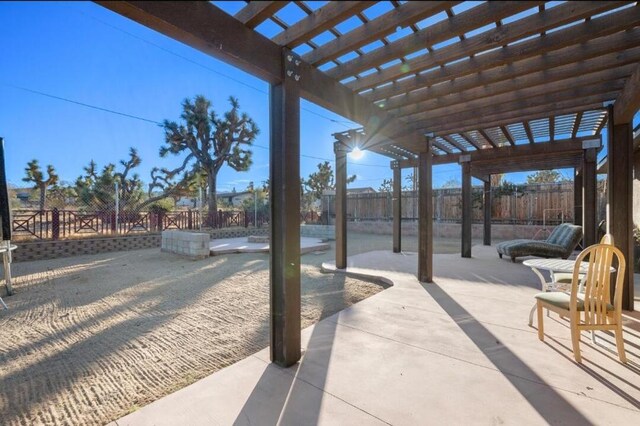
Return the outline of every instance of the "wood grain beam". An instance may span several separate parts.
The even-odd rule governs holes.
[[[397,27],[405,27],[442,11],[460,2],[454,1],[432,1],[428,2],[410,1],[364,24],[304,55],[302,59],[313,65],[317,66],[337,58],[342,55],[395,32]]]
[[[529,122],[527,121],[525,121],[522,123],[526,134],[529,141],[529,143],[533,144],[535,141],[534,142],[534,138]]]
[[[251,29],[255,28],[289,3],[289,1],[252,1],[234,15],[234,17]]]
[[[478,129],[478,131],[482,136],[492,147],[497,148],[498,148],[498,146],[494,140],[488,135],[486,131],[482,129]]]
[[[583,2],[567,2],[551,9],[540,12],[465,39],[458,42],[409,60],[405,63],[392,66],[349,83],[346,85],[355,91],[372,88],[396,79],[457,60],[471,56],[490,49],[503,46],[523,38],[538,34],[543,31],[622,6],[625,2],[581,1]]]
[[[458,134],[464,139],[478,150],[481,149],[480,145],[476,142],[474,138],[467,134],[467,133],[463,131]]]
[[[272,41],[281,46],[285,46],[289,48],[293,48],[311,39],[317,35],[356,14],[366,8],[371,6],[371,3],[367,1],[341,1],[337,2],[329,2],[306,17],[300,20],[279,34],[272,38]]]
[[[446,136],[442,136],[442,137],[445,141],[459,150],[463,152],[467,152],[468,150],[467,148],[453,139],[450,135],[444,135]]]
[[[573,124],[571,133],[573,138],[577,137],[578,130],[580,126],[583,114],[583,112],[582,111],[577,113]]]
[[[366,96],[373,100],[382,99],[407,92],[422,87],[426,87],[505,65],[528,58],[541,57],[546,58],[549,53],[562,48],[581,44],[590,40],[621,32],[640,24],[640,7],[633,7],[603,16],[539,37],[513,45],[508,46],[427,72],[372,91]],[[609,52],[615,50],[617,46],[609,45]],[[512,70],[506,67],[507,74],[513,76]],[[541,68],[546,69],[548,65]]]
[[[533,120],[545,118],[551,114],[560,115],[575,113],[579,111],[588,111],[602,108],[602,103],[608,100],[614,99],[618,92],[611,92],[600,95],[595,95],[579,99],[559,102],[554,105],[554,109],[551,113],[546,105],[505,114],[489,117],[480,124],[484,127],[489,128],[499,126],[506,126],[511,124],[520,123],[525,120]],[[429,130],[439,136],[466,130],[474,130],[478,128],[478,122],[476,119],[463,122],[444,124],[438,127],[429,126]]]
[[[549,119],[548,124],[549,122],[549,128],[550,140],[551,142],[555,141],[555,116],[550,116]]]
[[[395,115],[400,117],[427,111],[437,115],[435,111],[476,101],[479,105],[483,103],[490,105],[517,97],[521,98],[559,90],[564,90],[572,87],[628,77],[632,73],[640,59],[640,46],[627,51],[622,55],[615,53],[597,58],[533,73],[459,92],[400,107],[395,109],[389,106],[399,104],[398,99],[418,98],[410,96],[390,99],[386,102],[385,109]]]
[[[503,134],[511,146],[514,146],[515,144],[514,138],[513,137],[510,132],[506,126],[500,126],[500,129]]]
[[[615,102],[614,115],[614,122],[617,124],[629,123],[632,121],[635,114],[640,107],[640,65],[638,65],[635,70],[626,83],[625,86]]]
[[[339,80],[343,79],[374,67],[433,45],[472,30],[525,10],[541,2],[512,2],[496,1],[494,2],[487,2],[472,9],[461,13],[449,19],[444,20],[423,29],[418,32],[391,43],[327,71],[328,75]]]
[[[522,99],[517,99],[507,102],[502,102],[498,104],[479,107],[474,106],[469,109],[457,111],[453,111],[449,114],[437,117],[424,117],[428,114],[415,115],[410,117],[411,122],[418,127],[428,128],[431,127],[435,128],[444,124],[448,125],[475,119],[478,123],[478,127],[487,127],[483,123],[491,117],[505,113],[509,113],[517,116],[520,110],[546,105],[550,115],[558,115],[553,112],[556,103],[563,101],[576,99],[609,92],[621,90],[624,85],[624,79],[619,79],[613,81],[594,84],[582,87],[577,87],[564,90],[539,95]]]

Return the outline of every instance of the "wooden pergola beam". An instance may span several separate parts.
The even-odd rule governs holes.
[[[534,142],[534,138],[529,122],[527,121],[525,121],[522,123],[529,142],[529,143],[533,144],[535,141]]]
[[[478,150],[481,149],[480,145],[476,142],[474,138],[467,134],[467,133],[463,131],[458,133],[466,141],[473,146]]]
[[[500,126],[500,129],[503,134],[511,146],[514,146],[515,144],[514,138],[513,137],[507,127],[503,125],[504,126]]]
[[[397,64],[349,83],[346,85],[356,91],[359,91],[374,87],[410,74],[415,73],[470,56],[494,48],[506,45],[512,42],[564,24],[594,15],[623,5],[626,2],[612,2],[585,1],[581,2],[568,2],[548,10],[537,13],[468,38],[408,61],[404,64]]]
[[[572,133],[572,138],[576,137],[582,120],[583,112],[581,111],[576,114],[576,115],[572,128],[571,135]]]
[[[614,112],[614,121],[616,124],[629,123],[633,120],[633,117],[640,107],[640,65],[638,65],[631,76],[630,76],[618,98],[616,98]]]
[[[272,84],[279,84],[284,74],[281,58],[282,47],[248,27],[209,2],[188,2],[172,1],[158,2],[136,1],[97,1],[104,7],[239,68]],[[369,137],[377,144],[392,143],[386,136],[397,135],[405,135],[397,138],[396,142],[410,141],[422,135],[413,131],[412,127],[393,117],[371,102],[356,94],[340,83],[301,60],[298,70],[300,91],[303,97],[329,110],[361,124],[367,128]],[[292,53],[292,61],[299,60]]]
[[[278,11],[287,5],[290,1],[251,1],[233,16],[249,28],[253,29],[269,18]]]
[[[461,155],[465,155],[469,156],[472,163],[480,162],[500,164],[509,161],[515,162],[529,158],[537,157],[542,158],[546,156],[552,164],[555,157],[559,157],[565,155],[575,154],[582,155],[582,141],[590,137],[581,137],[573,139],[567,139],[559,140],[553,143],[547,142],[540,142],[533,144],[526,144],[511,146],[506,146],[496,149],[491,148],[487,149],[478,150],[466,153],[460,153],[441,155],[435,155],[433,158],[433,165],[457,163]],[[416,167],[417,163],[415,159],[399,160],[398,163],[401,168]]]
[[[303,55],[303,60],[313,65],[317,66],[337,58],[343,54],[361,47],[373,41],[395,32],[397,27],[405,27],[440,12],[445,9],[453,6],[460,2],[454,1],[438,1],[422,2],[410,1],[396,8],[325,44]]]
[[[441,137],[446,141],[446,142],[455,147],[461,151],[464,152],[468,151],[466,147],[456,141],[449,135],[445,135]]]
[[[458,112],[466,109],[481,108],[513,100],[546,94],[581,86],[630,77],[640,60],[640,47],[627,52],[622,63],[618,62],[620,55],[608,55],[611,62],[606,63],[602,61],[585,61],[531,74],[449,95],[405,106],[396,109],[386,108],[390,112],[399,117],[427,112],[434,117],[440,116],[452,111]]]
[[[600,83],[583,87],[578,87],[543,95],[502,103],[487,107],[454,112],[449,115],[434,118],[418,116],[411,116],[412,124],[419,128],[432,129],[434,130],[443,126],[454,126],[459,123],[475,120],[479,127],[489,128],[484,122],[495,121],[497,117],[507,116],[516,117],[525,115],[524,110],[539,108],[548,112],[547,116],[552,115],[561,115],[554,111],[564,102],[595,96],[603,97],[603,93],[608,94],[613,93],[613,99],[624,86],[624,80],[620,79],[610,82]],[[601,101],[612,99],[610,95],[606,95]]]
[[[550,140],[551,142],[555,141],[555,116],[550,116],[548,119],[549,130]]]
[[[494,148],[498,148],[498,146],[494,140],[490,137],[486,131],[482,129],[478,129],[478,131],[485,140]]]
[[[330,2],[294,24],[271,39],[272,41],[281,46],[293,48],[311,39],[317,35],[363,10],[372,4],[367,1],[341,1],[337,2]]]
[[[488,128],[505,125],[516,124],[526,120],[535,120],[545,118],[551,114],[560,115],[570,114],[579,111],[587,111],[602,108],[603,102],[614,99],[618,92],[610,92],[600,95],[596,95],[578,99],[559,102],[554,105],[554,110],[550,112],[548,106],[544,105],[524,110],[516,111],[491,117],[487,117],[485,121],[479,123],[477,119],[470,120],[458,123],[443,124],[439,126],[429,126],[429,130],[434,132],[438,136],[465,131],[475,130],[481,125]]]
[[[452,80],[493,68],[503,66],[522,59],[538,57],[547,53],[570,46],[574,46],[594,39],[621,32],[640,23],[640,7],[634,7],[603,16],[539,37],[499,49],[423,73],[416,77],[408,78],[390,85],[371,91],[367,97],[373,100],[384,99],[420,88]],[[616,46],[610,45],[609,52],[616,50]],[[506,70],[508,74],[512,76],[512,71]],[[549,67],[543,66],[543,70]]]
[[[427,27],[415,33],[345,63],[328,71],[328,75],[339,80],[343,79],[374,67],[449,39],[453,37],[483,26],[508,16],[525,10],[541,2],[514,2],[496,1],[483,4],[460,14]]]

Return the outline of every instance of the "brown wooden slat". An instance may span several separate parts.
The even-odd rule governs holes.
[[[460,136],[473,146],[477,149],[475,150],[480,150],[481,148],[480,146],[475,139],[466,133],[464,132],[459,132]]]
[[[602,103],[615,98],[619,92],[609,92],[605,93],[558,102],[554,104],[554,110],[550,114],[559,115],[575,113],[579,111],[587,111],[602,108]],[[516,123],[520,123],[525,120],[535,120],[545,118],[550,115],[549,109],[549,105],[544,105],[497,115],[485,118],[482,122],[482,127],[490,127],[507,125]],[[421,130],[434,132],[438,135],[453,133],[464,130],[474,130],[478,128],[478,120],[474,119],[462,122],[452,123],[444,123],[436,126],[432,125]]]
[[[500,19],[527,9],[540,2],[501,2],[497,1],[486,3],[448,19],[425,28],[417,33],[403,38],[345,63],[337,67],[327,71],[327,74],[340,80],[406,55],[449,39],[453,37],[483,26]]]
[[[578,112],[576,115],[573,125],[572,130],[572,137],[575,138],[579,129],[583,114],[583,112]]]
[[[640,106],[640,65],[639,65],[628,80],[618,98],[616,99],[614,111],[614,122],[616,125],[624,123],[630,123]]]
[[[423,128],[433,125],[450,124],[475,119],[480,127],[488,127],[483,123],[493,116],[505,113],[517,113],[521,110],[539,106],[547,106],[548,111],[548,115],[558,115],[554,113],[555,103],[587,96],[620,90],[624,85],[624,79],[615,80],[599,83],[552,92],[522,99],[517,99],[495,105],[455,112],[442,116],[417,120],[415,116],[411,117],[411,121],[413,125]]]
[[[451,145],[455,147],[461,151],[465,152],[469,150],[464,146],[453,139],[450,135],[449,135],[442,136],[442,140],[443,139]]]
[[[293,48],[311,39],[317,35],[370,6],[372,3],[365,1],[341,1],[337,2],[330,2],[321,8],[316,10],[310,15],[297,22],[284,31],[272,38],[272,41],[279,45]]]
[[[608,117],[609,116],[605,115],[602,120],[598,126],[595,131],[595,135],[599,135],[604,127],[607,123],[608,119]]]
[[[289,1],[252,1],[233,16],[249,28],[255,28],[289,3]]]
[[[478,129],[478,131],[483,137],[492,147],[497,148],[498,148],[498,146],[494,140],[488,135],[486,131],[482,129]]]
[[[398,26],[403,27],[420,21],[460,2],[454,1],[432,1],[428,2],[410,1],[380,16],[304,55],[302,59],[317,66],[336,58],[350,51],[393,33]]]
[[[525,121],[522,123],[526,134],[529,141],[532,145],[534,142],[534,137],[532,132],[528,121]]]
[[[347,84],[352,90],[359,91],[377,86],[401,77],[466,57],[494,48],[502,46],[515,41],[541,32],[545,30],[560,26],[601,12],[619,7],[629,2],[580,1],[582,2],[568,2],[548,10],[524,18],[466,39],[413,59],[404,64],[395,65]]]
[[[558,75],[563,76],[572,75],[556,69],[565,65],[574,75],[586,69],[600,70],[637,61],[637,57],[640,44],[640,27],[634,29],[589,41],[577,46],[572,46],[548,53],[543,56],[531,58],[511,63],[508,67],[499,67],[459,78],[446,84],[439,84],[435,86],[417,90],[402,96],[397,96],[386,101],[386,108],[393,109],[403,106],[440,98],[453,94],[481,88],[486,85],[525,76],[519,80],[525,85],[528,80],[528,75],[544,71],[549,73],[552,77]],[[372,100],[378,96],[364,94]],[[579,67],[584,64],[584,68]]]
[[[512,99],[517,92],[519,98],[560,90],[564,90],[578,85],[582,85],[628,77],[632,72],[635,65],[640,59],[640,47],[628,50],[623,56],[615,53],[605,56],[612,61],[608,62],[600,60],[589,60],[546,70],[500,82],[486,85],[465,91],[425,101],[395,109],[390,109],[393,99],[386,102],[386,109],[396,116],[406,116],[424,111],[428,111],[435,116],[440,115],[435,112],[439,109],[449,109],[454,106],[466,105],[478,100],[477,105],[485,104],[490,105]]]
[[[640,7],[634,7],[613,13],[598,18],[533,39],[492,51],[484,54],[424,73],[417,77],[400,81],[386,87],[372,91],[367,97],[371,99],[381,99],[406,92],[419,87],[432,85],[508,64],[515,61],[538,56],[563,48],[622,31],[640,24]],[[609,45],[609,51],[613,51],[617,48],[613,45]],[[507,71],[508,75],[512,75],[511,71]],[[541,68],[546,69],[547,65]]]
[[[511,146],[514,146],[515,144],[514,138],[513,137],[510,132],[506,126],[500,126],[500,129],[503,134]]]
[[[551,116],[550,118],[549,116],[549,127],[550,141],[555,141],[555,116]]]

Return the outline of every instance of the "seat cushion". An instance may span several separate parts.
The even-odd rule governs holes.
[[[561,246],[538,240],[513,240],[500,243],[497,247],[498,253],[507,255],[511,257],[533,256],[548,257],[565,257],[565,248]]]
[[[537,299],[556,307],[563,309],[570,310],[570,295],[566,293],[562,292],[542,292],[544,293],[539,293],[534,296]],[[584,311],[584,302],[580,296],[578,296],[577,305],[577,311]],[[613,311],[614,309],[613,304],[607,303],[607,311]]]

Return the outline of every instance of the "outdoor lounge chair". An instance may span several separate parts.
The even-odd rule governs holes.
[[[566,223],[563,223],[555,228],[547,240],[533,240],[521,239],[502,242],[497,244],[496,248],[500,258],[504,255],[510,256],[514,263],[517,257],[530,256],[535,256],[549,258],[559,257],[564,259],[568,258],[577,246],[582,237],[582,227]]]
[[[543,308],[547,309],[569,318],[574,356],[576,362],[581,363],[580,342],[580,334],[582,330],[609,330],[614,331],[619,359],[622,363],[626,362],[624,347],[622,320],[621,316],[624,274],[626,267],[625,258],[621,251],[610,243],[599,243],[591,246],[582,251],[576,260],[572,277],[570,294],[563,292],[546,292],[535,295],[537,300],[538,336],[540,340],[544,340],[543,315]],[[611,276],[616,270],[612,266],[616,257],[617,263],[617,274],[612,302],[610,289],[611,283]],[[581,274],[581,264],[588,258],[586,274]]]

